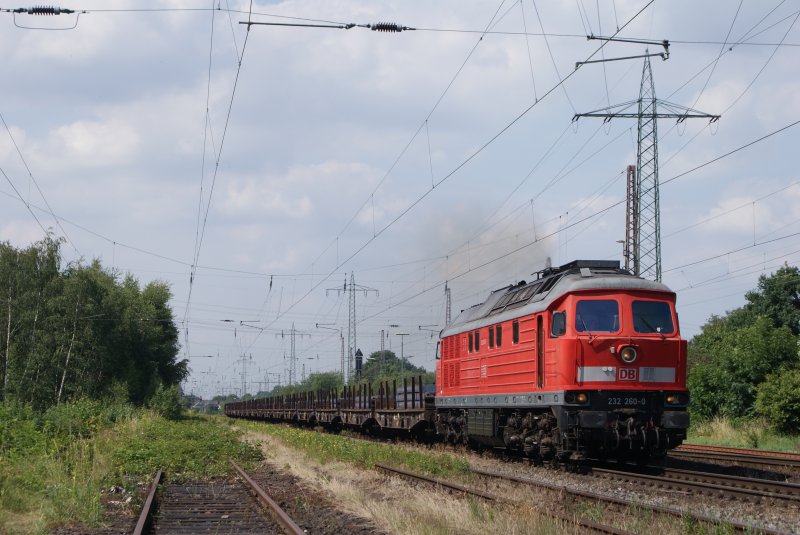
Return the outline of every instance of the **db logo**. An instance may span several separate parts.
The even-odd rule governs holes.
[[[619,368],[619,381],[636,381],[638,378],[638,368]]]

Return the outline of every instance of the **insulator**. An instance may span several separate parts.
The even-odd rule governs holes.
[[[24,11],[30,15],[44,15],[48,16],[74,13],[74,11],[70,9],[63,9],[58,7],[50,6],[36,6],[29,8]]]
[[[401,32],[404,28],[397,24],[398,23],[383,22],[373,24],[370,26],[373,31],[386,32]]]

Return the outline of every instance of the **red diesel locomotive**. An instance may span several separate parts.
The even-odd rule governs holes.
[[[225,404],[227,416],[324,427],[334,432],[347,428],[367,433],[502,448],[542,461],[616,458],[640,460],[663,456],[668,449],[678,446],[687,435],[689,394],[686,389],[686,343],[680,336],[673,292],[662,284],[645,280],[620,269],[618,262],[578,260],[557,268],[545,269],[534,282],[517,284],[493,291],[485,301],[464,311],[442,331],[434,394],[420,381],[348,385],[339,390],[293,393]]]
[[[538,459],[629,458],[641,460],[660,456],[687,438],[689,394],[686,389],[686,341],[680,337],[674,293],[662,284],[633,276],[614,261],[575,261],[557,268],[545,269],[534,282],[514,285],[492,292],[485,302],[465,310],[441,332],[441,352],[436,371],[436,433],[453,443],[467,442],[490,447],[504,447]]]

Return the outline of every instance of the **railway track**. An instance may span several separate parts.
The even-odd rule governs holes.
[[[672,451],[683,452],[695,451],[704,452],[709,452],[733,454],[750,455],[775,458],[784,459],[795,459],[800,460],[800,453],[746,448],[742,448],[725,446],[705,445],[695,444],[682,444]]]
[[[490,493],[451,482],[418,474],[382,464],[376,462],[375,468],[393,475],[399,476],[406,479],[432,485],[462,494],[476,497],[493,502],[499,502],[516,503],[512,501],[502,498]],[[612,526],[602,524],[583,518],[565,515],[553,510],[546,510],[536,509],[541,513],[560,521],[565,522],[590,531],[612,535],[633,535],[631,532]]]
[[[712,517],[697,514],[676,508],[647,504],[597,493],[575,489],[566,486],[539,481],[524,477],[505,473],[473,468],[471,472],[476,475],[491,478],[495,478],[554,491],[567,496],[595,501],[633,509],[645,509],[660,514],[683,519],[690,517],[700,522],[724,527],[729,526],[737,532],[748,533],[762,533],[766,535],[789,535],[786,532],[728,520],[722,521]]]
[[[665,469],[661,475],[655,475],[602,468],[592,468],[591,474],[597,477],[612,478],[654,487],[682,491],[692,494],[720,495],[739,499],[756,500],[782,500],[795,503],[800,503],[800,486],[788,483],[771,481],[760,479],[675,469]]]
[[[682,445],[668,453],[668,457],[698,461],[714,461],[731,462],[751,466],[773,466],[795,468],[800,467],[800,454],[765,450],[749,449],[716,446],[696,445]]]
[[[292,535],[301,535],[305,532],[234,462],[229,461],[238,477],[222,480],[163,485],[158,492],[163,473],[160,469],[152,483],[133,535],[142,535],[146,533],[173,534],[217,533],[238,534],[268,534],[286,533]]]

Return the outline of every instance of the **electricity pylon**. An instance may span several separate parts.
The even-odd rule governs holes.
[[[365,297],[371,292],[375,292],[379,296],[379,290],[355,284],[354,273],[351,272],[349,287],[346,278],[342,288],[333,288],[326,290],[326,296],[328,292],[335,291],[339,294],[344,293],[348,293],[349,300],[348,345],[347,370],[347,376],[344,378],[345,382],[351,381],[353,376],[353,366],[355,354],[357,350],[356,321],[356,292],[363,292]]]
[[[573,121],[581,117],[602,117],[606,123],[614,118],[634,118],[638,120],[637,152],[637,162],[635,172],[635,179],[629,187],[628,198],[629,212],[627,216],[628,224],[632,229],[626,229],[626,251],[632,258],[633,274],[646,278],[661,281],[660,203],[659,196],[657,120],[661,118],[675,118],[679,123],[689,119],[703,118],[715,123],[721,116],[706,113],[658,99],[656,97],[649,54],[645,54],[639,99],[585,113],[575,114]],[[626,111],[635,106],[638,108],[636,112]]]

